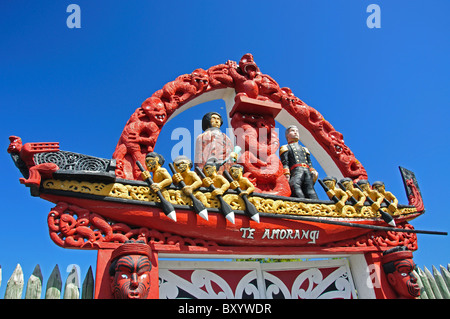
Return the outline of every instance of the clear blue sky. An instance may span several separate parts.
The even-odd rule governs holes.
[[[416,172],[427,212],[411,222],[416,229],[450,231],[448,207],[450,173],[446,167],[450,155],[449,128],[449,104],[450,44],[448,40],[450,3],[446,0],[412,1],[327,1],[137,1],[19,1],[5,0],[0,2],[0,105],[2,112],[0,131],[0,156],[2,168],[0,228],[0,263],[3,273],[1,299],[8,279],[17,263],[22,265],[27,280],[36,264],[40,264],[46,280],[55,264],[59,264],[63,278],[68,264],[79,264],[83,278],[89,266],[96,263],[96,251],[65,250],[55,245],[48,236],[47,214],[54,205],[38,198],[31,197],[28,189],[18,182],[20,175],[6,151],[9,135],[18,135],[26,142],[60,142],[61,149],[110,159],[129,115],[151,94],[179,75],[233,60],[238,61],[243,54],[250,52],[263,73],[269,74],[282,86],[290,87],[294,94],[319,111],[344,137],[346,143],[366,168],[370,181],[382,180],[403,204],[407,201],[398,169],[399,165]],[[448,236],[419,235],[419,248],[413,258],[420,267],[450,263],[450,240]],[[222,100],[187,112],[169,123],[160,137],[156,149],[166,155],[177,141],[170,141],[170,131],[177,127],[193,128],[193,119],[200,119],[206,110],[221,110]],[[81,29],[68,29],[66,8],[71,2],[81,6]],[[366,8],[372,2],[381,7],[381,29],[368,29]],[[320,198],[326,195],[318,189]]]

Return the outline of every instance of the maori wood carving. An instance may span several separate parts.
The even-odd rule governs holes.
[[[237,112],[232,117],[231,124],[235,129],[236,141],[238,145],[243,145],[244,151],[240,158],[240,160],[245,169],[245,174],[256,187],[256,192],[263,193],[270,193],[288,197],[291,194],[289,184],[283,173],[283,166],[277,154],[279,146],[279,140],[275,128],[275,121],[272,116],[268,115],[248,114]],[[260,134],[267,135],[261,137]]]
[[[367,174],[364,168],[344,142],[342,134],[336,131],[330,123],[326,121],[319,112],[296,97],[290,89],[285,87],[281,88],[273,78],[260,72],[251,54],[245,54],[238,64],[234,61],[228,61],[224,64],[213,66],[207,70],[199,69],[195,70],[190,74],[185,74],[168,83],[161,89],[157,91],[138,108],[131,116],[122,133],[115,151],[112,157],[118,160],[116,172],[117,176],[130,179],[139,179],[139,172],[134,163],[136,159],[142,159],[148,151],[152,151],[162,127],[168,118],[185,103],[202,94],[213,90],[230,87],[236,89],[237,97],[242,96],[277,103],[304,126],[331,157],[345,177],[349,177],[354,180],[367,179]]]
[[[160,269],[160,298],[165,299],[199,299],[203,298],[238,299],[328,299],[348,299],[356,297],[356,292],[353,286],[350,272],[347,266],[331,265],[326,267],[322,265],[315,265],[308,269],[284,269],[280,263],[262,264],[266,266],[247,265],[234,270],[222,269],[218,266],[207,269],[190,269],[188,265],[183,269]],[[256,270],[261,267],[261,271]]]
[[[278,156],[280,145],[275,125],[276,118],[284,120],[286,112],[312,135],[305,134],[328,165],[331,158],[342,174],[350,184],[368,178],[365,169],[345,144],[342,135],[315,110],[296,97],[289,88],[279,86],[275,80],[260,71],[251,54],[245,54],[238,63],[231,61],[207,69],[196,69],[190,74],[181,75],[147,98],[126,123],[111,160],[60,150],[58,143],[28,143],[24,145],[19,137],[11,136],[8,151],[23,176],[19,181],[31,188],[31,194],[57,204],[48,215],[48,226],[51,239],[62,248],[98,249],[103,256],[111,255],[113,248],[124,247],[128,241],[142,242],[146,252],[142,254],[130,251],[129,255],[115,255],[108,263],[114,263],[114,257],[127,257],[128,261],[118,259],[117,263],[128,263],[130,272],[147,263],[152,252],[171,252],[235,254],[259,253],[263,254],[320,253],[362,253],[368,259],[392,247],[403,246],[412,251],[417,249],[417,233],[432,233],[428,231],[418,231],[406,222],[423,213],[424,207],[418,184],[412,172],[401,169],[410,206],[399,205],[395,197],[386,198],[383,208],[366,205],[362,196],[358,197],[359,204],[352,203],[353,193],[341,200],[327,190],[331,201],[323,201],[311,196],[305,203],[300,196],[287,198],[291,193],[285,170],[300,168],[298,163],[284,168]],[[209,180],[199,190],[203,204],[211,213],[210,218],[199,219],[194,209],[195,199],[175,186],[166,185],[162,196],[157,196],[144,168],[135,163],[146,163],[150,171],[151,161],[146,161],[146,154],[153,152],[159,135],[167,120],[188,103],[202,94],[225,88],[226,94],[235,91],[234,107],[229,111],[230,123],[234,130],[237,146],[242,146],[242,154],[238,161],[245,169],[245,175],[255,186],[255,193],[248,197],[241,197],[240,191],[223,190],[219,200],[214,190],[208,190]],[[340,296],[353,297],[346,274],[336,268],[332,276],[321,271],[305,271],[294,279],[299,284],[291,289],[274,277],[265,294],[274,297]],[[148,276],[140,292],[123,289],[127,283],[117,267],[112,288],[115,297],[144,298],[149,295],[150,283]],[[381,226],[379,217],[389,213],[396,218],[398,229]],[[179,219],[171,219],[160,213],[164,203],[168,203]],[[229,207],[237,216],[232,220],[224,218],[224,207]],[[411,297],[415,297],[417,290],[413,284],[406,284]],[[253,274],[242,281],[243,286],[251,285],[255,278]],[[249,219],[251,205],[261,217]],[[413,267],[412,261],[402,262],[395,267]],[[329,294],[329,287],[321,284],[333,280],[334,290]],[[399,286],[396,278],[388,275],[391,286]],[[220,96],[215,94],[207,94],[205,99]],[[251,295],[252,288],[245,288],[246,295]],[[151,267],[144,267],[145,272],[150,273]],[[308,289],[302,287],[307,281],[310,285]],[[242,292],[229,294],[242,296]],[[327,154],[317,147],[317,142]],[[142,255],[148,256],[144,263]],[[209,273],[199,275],[212,277]]]
[[[414,299],[420,296],[420,288],[415,277],[412,273],[415,267],[416,267],[412,259],[413,257],[412,251],[410,251],[404,246],[399,246],[383,252],[383,256],[382,261],[383,269],[387,277],[389,283],[396,293],[398,299]]]
[[[83,208],[63,202],[59,202],[50,212],[48,216],[48,226],[51,239],[59,246],[66,248],[95,249],[99,247],[104,243],[124,243],[130,240],[141,241],[148,244],[177,245],[180,246],[217,246],[216,242],[197,239],[192,239],[168,233],[164,233],[143,227],[133,227],[126,224],[107,220],[101,216],[91,212]]]
[[[132,242],[130,241],[120,246],[113,251],[109,269],[112,294],[115,299],[146,299],[148,298],[151,286],[151,275],[152,263],[151,265],[152,253],[151,249],[147,244],[139,242]]]
[[[59,246],[65,248],[96,249],[107,243],[124,243],[129,240],[142,241],[148,244],[171,245],[176,245],[180,247],[194,246],[207,247],[218,247],[219,245],[213,241],[199,239],[189,238],[165,232],[162,232],[144,227],[134,227],[126,224],[105,219],[105,218],[84,208],[64,202],[59,202],[50,212],[48,216],[48,226],[51,239]],[[317,245],[325,247],[358,247],[362,248],[373,247],[381,247],[384,249],[401,245],[406,247],[410,250],[417,250],[417,235],[413,233],[382,231],[376,231],[366,235],[347,240],[325,245]],[[401,228],[408,229],[414,229],[410,224],[406,223],[398,226]]]

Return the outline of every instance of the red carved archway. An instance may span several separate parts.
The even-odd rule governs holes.
[[[190,107],[213,100],[221,99],[225,101],[228,117],[233,107],[236,94],[243,94],[253,98],[275,102],[281,105],[281,110],[275,118],[281,125],[286,126],[293,124],[297,125],[301,134],[300,140],[308,148],[327,174],[338,178],[349,177],[355,181],[361,179],[367,179],[367,172],[350,149],[344,142],[343,137],[319,112],[294,95],[290,89],[286,87],[280,88],[276,81],[268,75],[261,73],[254,62],[251,54],[245,54],[239,63],[231,61],[211,67],[207,70],[197,69],[190,74],[185,74],[166,84],[147,99],[141,105],[131,116],[122,133],[113,156],[119,164],[115,174],[119,177],[130,179],[139,179],[140,171],[134,164],[136,160],[144,161],[145,154],[153,150],[160,132],[165,123]]]

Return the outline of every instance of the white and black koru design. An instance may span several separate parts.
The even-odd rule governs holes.
[[[185,263],[181,265],[169,265],[161,264],[159,270],[159,298],[164,299],[213,299],[217,298],[222,299],[352,299],[357,297],[349,267],[345,260],[329,260],[327,261],[320,261],[296,263],[271,263],[267,264],[251,263],[237,263],[234,269],[226,269],[227,263],[212,263],[208,264],[202,269],[202,263],[193,264]]]
[[[62,177],[69,175],[73,172],[79,175],[80,171],[85,173],[84,177],[91,175],[95,175],[97,178],[101,176],[108,180],[116,178],[115,177],[116,160],[112,159],[107,159],[85,155],[77,153],[65,151],[59,151],[55,152],[50,152],[38,153],[34,155],[34,160],[36,165],[44,163],[54,163],[60,168],[54,175],[55,178]]]

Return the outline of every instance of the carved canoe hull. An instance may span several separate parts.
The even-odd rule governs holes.
[[[210,240],[222,245],[243,246],[323,246],[329,243],[351,239],[368,233],[373,230],[370,226],[383,226],[387,225],[380,219],[337,218],[298,216],[276,214],[260,213],[260,223],[251,220],[243,211],[235,210],[235,224],[225,219],[217,208],[208,208],[209,218],[205,220],[199,216],[188,206],[180,205],[175,205],[177,221],[173,221],[164,214],[155,202],[146,202],[134,200],[82,194],[74,192],[48,190],[41,192],[40,197],[54,203],[64,202],[84,208],[109,220],[137,227],[143,227],[195,239]],[[397,223],[401,223],[418,216],[420,213],[400,217],[396,219]]]

